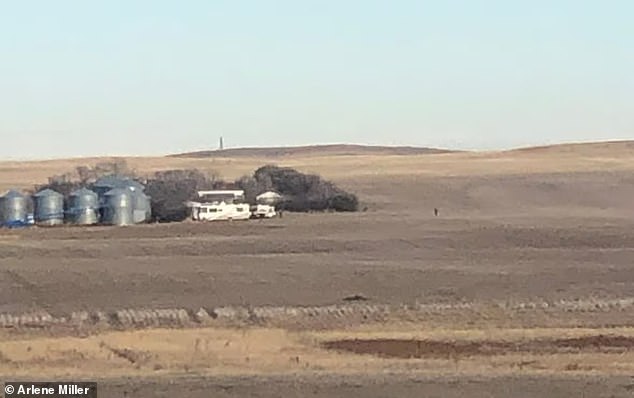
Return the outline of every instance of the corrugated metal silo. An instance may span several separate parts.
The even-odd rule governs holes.
[[[70,208],[71,222],[78,225],[92,225],[99,222],[99,199],[97,193],[85,188],[82,188],[70,194]]]
[[[0,203],[0,219],[3,225],[9,226],[16,225],[26,225],[27,217],[28,198],[17,191],[11,190],[2,197]]]
[[[50,225],[48,226],[64,224],[64,195],[50,189],[46,189],[39,192],[34,195],[34,217],[36,225]]]
[[[132,192],[134,203],[134,214],[133,218],[135,223],[143,223],[149,221],[151,214],[151,209],[150,198],[141,191],[136,190]]]
[[[102,206],[105,206],[106,202],[106,193],[114,189],[121,188],[127,188],[134,192],[138,191],[142,192],[145,188],[142,184],[128,177],[110,175],[99,178],[92,186],[92,190],[97,193],[99,197],[99,201]]]
[[[106,224],[115,225],[129,225],[134,223],[134,198],[131,190],[124,188],[115,188],[104,194],[105,201],[104,206],[103,218],[102,222]]]

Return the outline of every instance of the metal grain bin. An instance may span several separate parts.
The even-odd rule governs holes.
[[[34,220],[37,225],[46,225],[50,226],[63,224],[64,220],[64,199],[63,195],[50,189],[46,189],[39,192],[34,195]]]
[[[129,225],[134,223],[134,200],[132,191],[125,188],[117,188],[109,191],[104,195],[105,200],[104,202],[103,223],[111,225]]]
[[[151,209],[150,198],[142,192],[137,190],[132,192],[134,203],[134,214],[133,212],[134,223],[143,223],[149,221],[151,214]]]
[[[8,226],[26,225],[27,217],[28,198],[17,191],[11,190],[2,197],[0,201],[0,219],[3,225]]]
[[[97,193],[101,200],[105,200],[105,194],[113,189],[120,188],[128,188],[134,191],[143,191],[145,187],[140,183],[128,177],[110,175],[99,178],[92,186],[93,191]]]
[[[99,199],[97,193],[85,188],[83,188],[71,193],[69,207],[70,221],[75,224],[80,225],[92,225],[99,222]]]

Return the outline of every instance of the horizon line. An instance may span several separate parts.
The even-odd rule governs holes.
[[[442,151],[449,153],[499,153],[535,149],[543,149],[552,147],[601,144],[614,144],[634,142],[634,138],[628,139],[588,140],[567,141],[529,145],[523,145],[497,149],[473,149],[440,147],[430,146],[386,144],[378,144],[346,143],[339,142],[329,143],[307,144],[276,145],[266,146],[242,146],[218,148],[207,148],[190,150],[152,155],[148,154],[107,154],[58,156],[43,158],[37,157],[33,158],[25,157],[21,157],[0,159],[0,163],[7,162],[42,162],[60,160],[67,160],[113,158],[156,158],[180,156],[204,152],[226,152],[236,150],[251,150],[307,148],[315,148],[335,146],[350,146],[370,148],[394,148]],[[435,154],[431,153],[423,156],[429,156]],[[444,153],[438,153],[436,155],[440,155]]]

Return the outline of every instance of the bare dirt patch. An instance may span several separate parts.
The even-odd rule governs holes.
[[[449,358],[478,356],[489,356],[526,353],[534,354],[580,353],[597,352],[622,353],[634,350],[634,337],[624,336],[597,335],[562,339],[539,339],[515,342],[499,341],[450,341],[387,339],[349,339],[324,342],[323,347],[332,350],[351,352],[357,354],[370,354],[385,358]]]
[[[261,398],[280,397],[342,398],[349,397],[378,398],[391,397],[408,398],[431,397],[456,398],[533,398],[537,397],[564,398],[590,397],[595,398],[632,398],[632,381],[627,377],[536,377],[518,376],[489,378],[469,377],[427,378],[389,375],[370,375],[337,377],[333,375],[303,377],[289,376],[245,377],[199,377],[124,379],[99,384],[99,397],[112,397],[133,396],[137,398],[185,396],[189,398],[205,398],[210,397],[231,398],[256,396]]]

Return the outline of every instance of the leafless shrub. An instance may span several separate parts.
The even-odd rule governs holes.
[[[257,194],[270,190],[273,190],[283,195],[285,199],[277,206],[284,210],[305,212],[313,210],[318,211],[330,210],[339,211],[357,211],[359,206],[358,199],[355,195],[344,191],[331,182],[324,180],[319,175],[305,174],[291,168],[268,165],[256,170],[252,176],[245,176],[235,182],[245,193],[246,199],[252,202]]]
[[[101,162],[91,166],[85,165],[76,167],[75,172],[69,172],[58,175],[49,176],[47,184],[36,185],[34,190],[39,191],[45,189],[51,189],[62,194],[67,200],[72,192],[80,188],[89,186],[102,177],[113,175],[131,178],[137,177],[135,170],[131,169],[128,165],[125,159],[115,159],[108,162]]]
[[[156,221],[164,222],[179,221],[186,219],[187,215],[187,211],[186,202],[195,198],[198,190],[214,189],[219,188],[222,184],[217,175],[213,173],[204,173],[198,170],[168,170],[155,173],[152,177],[147,179],[145,193],[152,198],[152,214]]]

